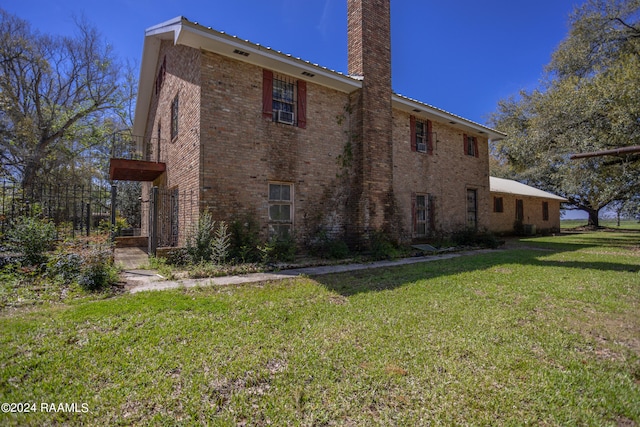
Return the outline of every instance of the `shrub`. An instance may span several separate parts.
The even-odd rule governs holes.
[[[118,281],[117,269],[113,264],[112,247],[109,243],[95,242],[91,243],[77,240],[70,240],[64,242],[52,256],[47,266],[48,273],[59,278],[66,283],[77,283],[86,290],[95,291],[103,289]]]
[[[452,234],[452,239],[455,244],[461,246],[478,246],[492,248],[497,248],[502,244],[493,233],[487,232],[479,232],[472,228],[466,228]]]
[[[217,229],[215,231],[211,245],[212,252],[211,259],[215,264],[223,264],[225,263],[229,253],[230,240],[230,236],[228,232],[228,225],[224,222],[220,222]]]
[[[186,250],[192,263],[196,263],[210,260],[212,255],[212,245],[215,228],[215,222],[209,212],[202,212],[199,217],[195,228],[191,230],[186,240]]]
[[[203,212],[199,217],[197,225],[193,231],[187,236],[186,247],[186,251],[192,263],[199,263],[205,261],[212,261],[215,263],[224,263],[228,257],[230,244],[230,236],[227,224],[221,221],[216,229],[216,223],[209,212]]]
[[[280,262],[291,262],[295,260],[296,247],[295,240],[291,235],[288,234],[283,236],[273,236],[263,245],[259,247],[263,263]]]
[[[349,256],[350,251],[346,243],[341,239],[329,236],[329,234],[323,230],[318,232],[309,245],[310,252],[314,255],[324,258],[335,259],[343,259]]]
[[[99,222],[98,227],[99,232],[107,234],[107,233],[111,233],[115,235],[119,235],[122,230],[130,227],[128,220],[122,217],[118,216],[117,215],[115,225],[112,226],[110,219],[103,219]]]
[[[83,264],[77,280],[79,285],[87,290],[94,291],[103,289],[117,282],[118,281],[117,270],[113,265],[112,249],[110,245],[102,244],[91,244],[88,249],[83,255]]]
[[[22,216],[16,221],[9,230],[7,234],[10,246],[14,251],[21,252],[24,256],[24,260],[30,265],[37,265],[46,262],[47,258],[45,253],[53,249],[56,239],[56,229],[54,224],[48,220],[30,216]]]
[[[230,241],[229,256],[235,261],[239,263],[256,262],[261,261],[261,253],[258,247],[260,246],[259,229],[258,223],[253,216],[247,215],[243,221],[237,220],[232,223],[230,229]]]
[[[392,241],[386,233],[379,231],[374,231],[370,236],[370,244],[371,254],[372,258],[377,260],[398,258],[397,257],[401,254],[397,247]]]

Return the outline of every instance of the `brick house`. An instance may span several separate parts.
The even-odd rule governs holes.
[[[144,136],[140,147],[150,162],[112,163],[112,179],[129,179],[142,169],[154,169],[143,178],[152,185],[196,196],[174,203],[175,221],[179,236],[171,244],[184,244],[184,232],[196,218],[190,212],[208,209],[216,220],[232,221],[250,215],[258,221],[263,239],[272,234],[293,232],[297,240],[305,243],[321,232],[347,240],[353,246],[366,245],[372,231],[381,231],[404,243],[424,239],[435,233],[446,233],[468,226],[486,230],[490,225],[488,141],[504,138],[504,134],[430,105],[392,92],[391,85],[389,0],[348,0],[348,74],[343,74],[203,26],[180,17],[146,29],[133,134]]]
[[[520,231],[528,234],[560,232],[560,211],[561,203],[567,202],[567,199],[545,191],[512,180],[494,177],[490,177],[490,192],[492,199],[492,210],[489,230],[501,234],[512,234],[517,231],[513,225],[517,222],[524,228]]]

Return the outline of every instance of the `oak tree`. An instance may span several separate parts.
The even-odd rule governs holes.
[[[574,208],[588,212],[590,225],[598,226],[598,212],[614,201],[629,199],[637,195],[640,187],[640,155],[633,154],[617,157],[600,157],[571,161],[570,154],[637,145],[640,143],[640,0],[590,0],[574,11],[570,18],[570,33],[553,54],[551,62],[546,69],[545,80],[539,89],[500,101],[490,120],[492,125],[507,133],[510,137],[493,145],[494,163],[504,176],[517,179],[566,197]]]

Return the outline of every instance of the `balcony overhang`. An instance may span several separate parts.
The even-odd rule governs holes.
[[[110,161],[109,175],[111,180],[137,181],[150,182],[156,179],[166,171],[166,164],[161,162],[152,162],[148,161],[111,158]]]

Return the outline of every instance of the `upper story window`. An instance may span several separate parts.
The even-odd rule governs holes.
[[[278,123],[296,126],[302,128],[306,128],[306,96],[307,90],[305,81],[279,75],[275,75],[272,71],[264,69],[263,72],[263,117]]]
[[[172,141],[177,137],[178,133],[178,127],[179,119],[178,121],[179,109],[179,95],[176,95],[171,104],[171,139]]]
[[[296,102],[295,93],[295,85],[291,82],[274,78],[273,83],[272,108],[273,106],[273,117],[275,121],[288,124],[294,124],[295,120],[295,106]]]
[[[424,153],[433,154],[433,150],[431,125],[431,121],[427,120],[420,120],[413,116],[410,117],[411,139],[411,145],[412,151],[422,152]]]
[[[479,157],[478,146],[478,141],[476,137],[464,134],[463,137],[464,147],[464,151],[465,155],[467,155],[475,157]]]

